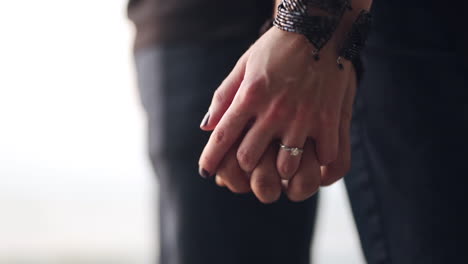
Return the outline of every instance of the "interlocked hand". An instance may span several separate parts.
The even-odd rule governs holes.
[[[278,198],[281,188],[281,179],[288,181],[287,194],[291,200],[299,201],[305,199],[317,191],[320,185],[329,185],[342,177],[348,171],[350,164],[350,146],[349,133],[353,101],[356,85],[354,70],[349,62],[345,61],[344,70],[337,69],[336,54],[337,47],[332,40],[321,52],[321,58],[318,62],[313,59],[313,46],[301,35],[271,28],[242,56],[233,70],[216,91],[207,115],[201,127],[205,130],[214,130],[200,158],[200,173],[205,176],[217,174],[219,183],[226,185],[235,192],[242,192],[252,190],[262,202],[271,202]],[[304,149],[302,155],[291,155],[292,152],[279,148],[279,141],[286,146]]]

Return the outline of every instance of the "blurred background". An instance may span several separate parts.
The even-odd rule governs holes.
[[[107,264],[139,264],[154,263],[158,255],[157,226],[157,185],[145,154],[145,121],[136,90],[132,53],[133,26],[126,19],[126,0],[74,1],[53,0],[35,1],[31,0],[15,1],[0,0],[0,264]],[[314,246],[311,250],[315,263],[322,264],[346,263],[359,264],[364,262],[344,186],[341,182],[321,191],[320,210]]]

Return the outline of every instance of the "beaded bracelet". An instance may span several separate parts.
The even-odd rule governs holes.
[[[370,31],[372,18],[371,14],[367,10],[362,10],[356,19],[352,26],[352,27],[339,52],[339,56],[337,62],[339,69],[345,68],[341,62],[341,58],[343,58],[352,61],[359,57],[362,50],[365,46],[368,35]]]
[[[344,69],[344,68],[341,62],[341,58],[344,58],[350,60],[353,66],[355,71],[358,84],[360,83],[363,77],[364,73],[364,67],[361,56],[360,55],[360,48],[358,53],[347,51],[349,49],[344,47],[351,47],[353,50],[353,46],[352,44],[348,46],[343,46],[343,47],[340,53],[342,55],[338,57],[337,62],[339,69]],[[273,26],[273,19],[268,19],[262,26],[259,32],[259,36],[263,35],[267,31]],[[348,56],[347,54],[353,54],[352,56]]]
[[[303,34],[316,48],[313,52],[314,60],[319,60],[319,50],[328,42],[335,30],[345,10],[352,10],[350,0],[283,0],[278,9],[278,14],[276,18],[267,20],[261,28],[260,35],[262,35],[273,26],[275,26],[282,30],[292,32]],[[343,59],[349,60],[354,67],[358,84],[361,81],[364,73],[364,67],[360,53],[364,47],[371,27],[372,17],[369,11],[362,10],[353,24],[349,32],[338,53],[337,65],[340,70],[345,69],[341,61]],[[307,4],[320,9],[332,15],[331,17],[325,17],[309,16],[307,13]]]
[[[335,31],[345,11],[352,9],[349,0],[283,0],[278,7],[278,12],[273,24],[273,25],[284,31],[298,33],[303,35],[315,46],[314,55],[315,60],[319,60],[319,52],[326,44],[330,39]],[[328,15],[322,16],[309,15],[309,8],[315,8],[323,11]]]

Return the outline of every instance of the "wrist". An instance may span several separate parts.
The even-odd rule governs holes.
[[[315,60],[319,59],[318,52],[336,35],[335,32],[344,14],[351,9],[350,0],[336,0],[332,1],[316,0],[283,0],[279,6],[278,5],[276,16],[273,25],[281,30],[291,32],[298,33],[304,35],[315,48]]]
[[[351,0],[336,0],[336,2],[320,0],[282,0],[280,5],[278,6],[276,16],[273,22],[276,30],[283,31],[283,35],[288,36],[289,43],[300,43],[301,46],[305,46],[306,39],[309,42],[315,61],[320,59],[319,53],[326,45],[327,55],[335,56],[338,69],[344,69],[343,58],[354,63],[355,59],[360,56],[360,53],[364,46],[370,28],[371,18],[370,14],[367,10],[370,6],[371,1],[367,0],[357,0],[353,1],[354,6],[351,5]]]
[[[352,9],[345,13],[342,18],[331,40],[330,40],[333,44],[336,49],[339,49],[340,47],[345,41],[348,35],[351,30],[353,25],[360,14],[362,10],[369,10],[371,1],[365,0],[352,0]]]

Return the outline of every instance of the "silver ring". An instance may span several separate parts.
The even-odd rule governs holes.
[[[284,150],[291,153],[289,154],[292,156],[297,156],[303,153],[304,150],[302,148],[294,147],[290,147],[285,145],[281,143],[279,143],[280,146],[282,150]]]

